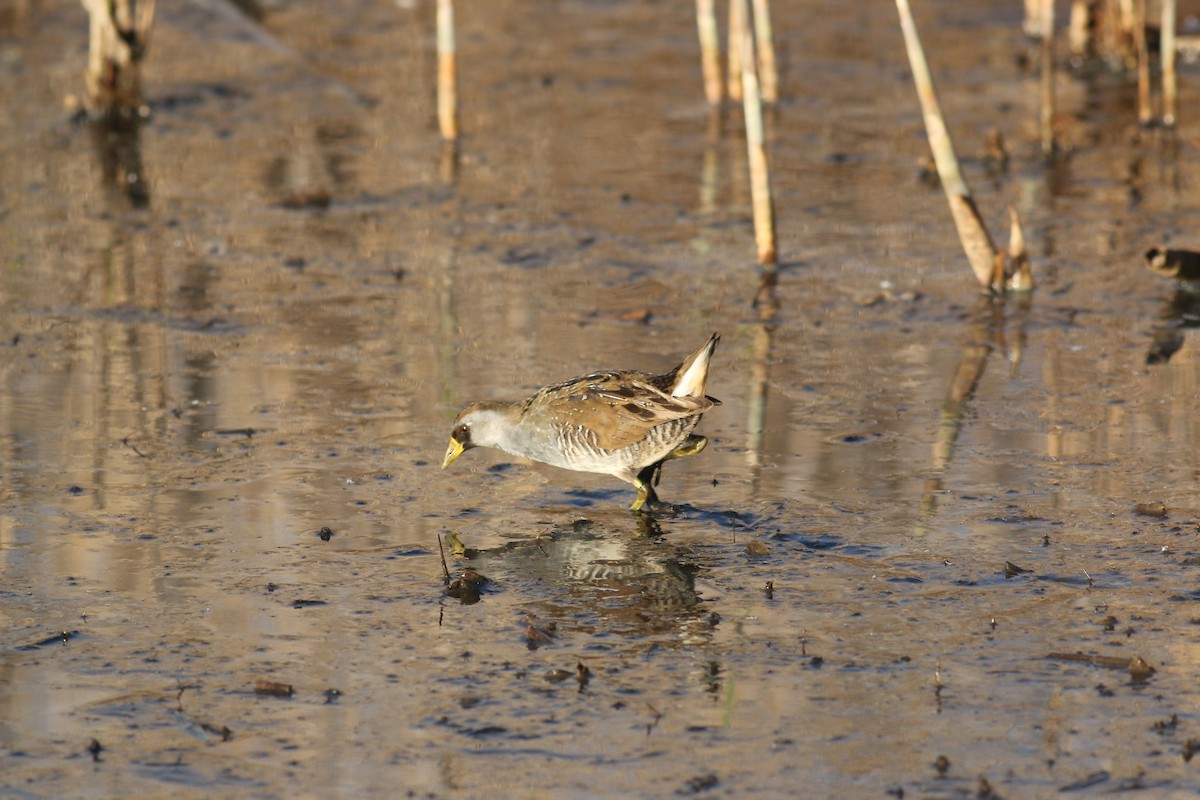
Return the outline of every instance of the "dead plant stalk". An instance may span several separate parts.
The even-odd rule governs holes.
[[[952,142],[939,106],[931,75],[917,31],[908,0],[896,0],[906,48],[923,113],[925,125],[941,183],[947,198],[960,240],[977,281],[984,287],[991,287],[997,252],[977,210],[969,188],[964,180]]]
[[[438,68],[437,101],[439,126],[442,137],[448,141],[454,141],[458,139],[457,78],[455,26],[453,0],[438,0],[436,21],[437,33]]]
[[[777,244],[774,215],[774,207],[766,152],[761,98],[756,65],[755,44],[749,19],[750,10],[748,0],[737,0],[740,15],[743,21],[742,34],[738,43],[741,64],[743,104],[750,176],[753,212],[758,264],[773,269],[777,262]]]

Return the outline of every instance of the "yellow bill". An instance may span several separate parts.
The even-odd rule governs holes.
[[[442,464],[442,469],[444,469],[456,459],[464,452],[464,448],[462,444],[456,440],[452,438],[451,439]]]

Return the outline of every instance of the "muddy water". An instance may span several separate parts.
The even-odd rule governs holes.
[[[892,10],[801,3],[775,9],[786,97],[769,119],[785,268],[773,303],[751,307],[757,285],[738,114],[712,123],[700,96],[690,5],[637,2],[497,3],[459,10],[464,141],[458,162],[444,158],[434,128],[429,4],[272,5],[259,25],[205,3],[160,8],[146,85],[152,114],[134,141],[108,141],[66,120],[62,98],[82,89],[84,15],[75,3],[25,5],[2,20],[0,359],[0,760],[0,793],[10,797],[777,796],[982,796],[1029,797],[1153,787],[1154,796],[1191,796],[1200,786],[1189,756],[1200,735],[1196,688],[1198,397],[1197,303],[1140,267],[1140,251],[1163,240],[1196,248],[1198,158],[1186,110],[1177,140],[1135,128],[1131,81],[1103,71],[1060,79],[1066,157],[1048,168],[1036,157],[1036,74],[1024,71],[1019,3],[926,3],[917,11],[969,178],[995,232],[1011,202],[1024,214],[1041,285],[1031,299],[977,300],[941,194],[917,180],[926,144]],[[676,508],[649,521],[629,515],[630,487],[477,451],[439,472],[450,418],[469,399],[521,396],[539,385],[602,366],[666,370],[716,329],[724,335],[708,390],[725,402],[702,420],[708,451],[668,466],[659,494]],[[477,604],[445,596],[437,540],[453,532],[462,547],[446,554],[454,578],[470,567],[489,579]],[[1011,143],[1009,171],[989,175],[980,155],[993,126]],[[1181,108],[1195,108],[1194,73],[1185,70]],[[1156,671],[1135,681],[1126,665],[1136,655]],[[1134,512],[1160,501],[1166,517]]]

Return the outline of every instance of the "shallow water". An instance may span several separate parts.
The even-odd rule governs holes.
[[[160,8],[146,80],[152,114],[133,147],[113,147],[67,119],[62,97],[82,90],[85,20],[79,6],[53,0],[4,17],[0,128],[0,422],[5,457],[0,462],[0,793],[10,797],[719,796],[979,796],[1056,797],[1063,788],[1192,796],[1200,787],[1189,754],[1200,742],[1195,674],[1199,356],[1196,301],[1141,267],[1141,251],[1162,241],[1193,248],[1199,159],[1186,109],[1195,107],[1194,70],[1184,67],[1178,137],[1136,129],[1131,79],[1098,71],[1059,79],[1068,154],[1049,167],[1036,155],[1036,72],[1024,70],[1019,3],[923,3],[917,15],[969,180],[995,234],[1010,202],[1023,212],[1040,286],[1031,298],[978,299],[940,192],[916,177],[927,144],[892,10],[802,3],[775,9],[785,98],[768,119],[784,263],[773,305],[751,306],[758,285],[738,113],[710,121],[697,76],[691,5],[643,2],[499,3],[459,10],[464,142],[457,165],[445,159],[434,128],[431,8],[361,1],[325,8],[272,3],[261,26],[206,3]],[[566,473],[480,450],[439,471],[450,419],[467,400],[510,396],[598,367],[667,370],[714,331],[723,333],[707,391],[724,401],[700,423],[711,447],[668,466],[658,493],[676,508],[649,522],[626,512],[633,490],[607,477]],[[453,578],[472,567],[488,579],[478,603],[445,596],[438,537],[453,533],[464,549],[445,554]],[[1006,173],[988,174],[979,155],[991,127],[1003,130],[1013,157]],[[1135,682],[1123,662],[1136,654],[1157,670]],[[329,208],[291,207],[325,191]],[[1134,511],[1161,501],[1163,518]]]

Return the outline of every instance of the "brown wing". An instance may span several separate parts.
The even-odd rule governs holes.
[[[658,388],[653,381],[654,376],[639,372],[607,372],[593,374],[542,389],[525,403],[522,414],[544,417],[547,422],[569,429],[581,427],[592,432],[599,447],[610,450],[622,448],[640,440],[654,427],[668,421],[702,414],[714,405],[713,399],[697,397],[674,397]]]

